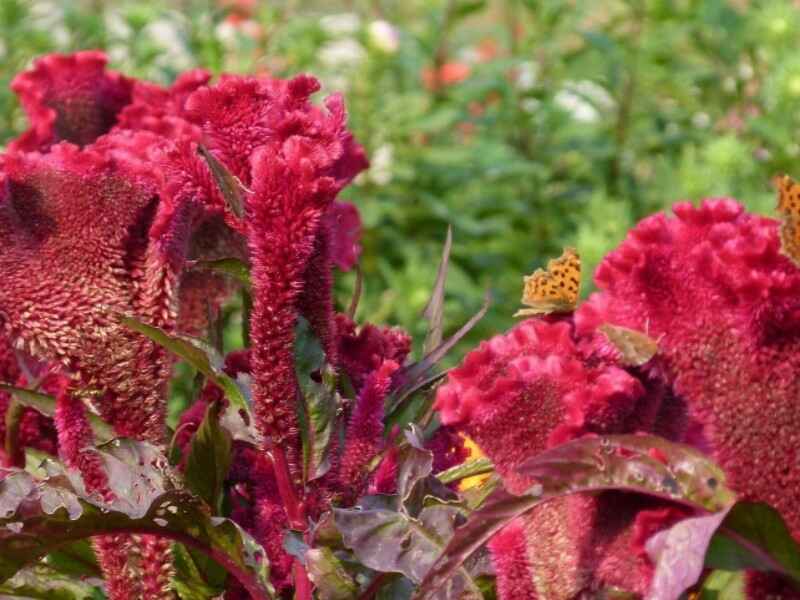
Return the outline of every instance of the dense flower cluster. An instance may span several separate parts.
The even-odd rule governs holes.
[[[212,85],[207,71],[188,71],[166,88],[107,71],[104,54],[91,51],[43,57],[13,82],[32,127],[0,156],[0,322],[3,339],[3,380],[22,384],[11,346],[61,379],[51,390],[57,398],[55,424],[26,409],[18,443],[56,453],[53,429],[57,430],[59,456],[69,466],[80,469],[90,486],[104,494],[104,484],[89,448],[94,442],[86,411],[95,411],[122,435],[165,445],[166,389],[172,362],[161,347],[120,325],[120,315],[130,315],[166,331],[203,334],[209,313],[217,310],[236,287],[227,277],[190,268],[197,261],[234,257],[253,265],[252,355],[256,421],[266,450],[272,450],[276,468],[259,451],[264,472],[255,479],[253,529],[271,551],[276,582],[287,576],[276,534],[287,518],[303,519],[302,499],[284,509],[297,484],[299,447],[294,411],[297,394],[292,349],[295,319],[301,312],[308,318],[334,365],[339,344],[331,294],[331,267],[351,268],[359,255],[360,218],[354,206],[336,201],[337,194],[367,163],[364,153],[348,131],[341,97],[331,96],[323,109],[308,101],[320,85],[308,75],[289,80],[227,76]],[[136,577],[125,562],[131,539],[103,539],[96,542],[112,598],[160,598],[170,594],[166,544],[145,536],[138,554],[142,577]],[[203,152],[232,174],[240,206],[226,194]],[[2,408],[8,408],[9,395],[0,393]],[[4,457],[4,463],[18,463],[18,457]]]
[[[674,206],[674,219],[661,214],[643,220],[598,268],[595,278],[599,290],[574,315],[524,321],[507,333],[480,344],[449,377],[449,382],[438,391],[437,406],[443,421],[468,433],[494,461],[510,489],[523,490],[526,482],[513,470],[522,460],[558,443],[589,433],[649,432],[694,446],[714,457],[727,472],[731,486],[745,499],[765,501],[779,509],[795,537],[800,539],[800,473],[796,467],[800,416],[795,408],[800,386],[798,355],[800,336],[800,272],[781,252],[776,221],[747,214],[740,205],[729,199],[711,199],[696,208],[686,203]],[[670,505],[612,491],[593,497],[572,497],[545,505],[504,530],[491,544],[501,589],[531,589],[532,597],[569,598],[595,589],[616,588],[644,595],[653,570],[643,550],[646,538],[680,518],[681,512]],[[598,327],[606,322],[644,332],[660,343],[657,356],[640,368],[629,368]],[[750,598],[763,598],[768,593],[797,597],[775,577],[750,576]]]

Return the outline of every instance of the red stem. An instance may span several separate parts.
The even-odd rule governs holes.
[[[295,559],[293,563],[293,568],[295,588],[295,593],[294,600],[312,600],[312,596],[313,586],[309,579],[305,568],[299,560]]]
[[[269,455],[272,461],[275,476],[279,493],[292,529],[302,532],[306,530],[307,526],[304,507],[302,503],[298,498],[295,492],[291,477],[287,458],[283,448],[276,446],[269,450]]]

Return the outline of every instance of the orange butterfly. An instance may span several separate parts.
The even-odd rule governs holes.
[[[772,180],[778,192],[777,210],[783,218],[780,231],[781,247],[782,252],[793,261],[796,265],[800,266],[800,184],[787,175],[779,175]]]
[[[538,269],[531,275],[524,277],[524,288],[521,302],[531,308],[523,308],[515,313],[514,317],[573,311],[577,304],[580,289],[581,267],[580,257],[574,248],[568,247],[558,259],[549,260],[546,270]]]

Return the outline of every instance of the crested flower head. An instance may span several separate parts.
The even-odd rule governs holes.
[[[705,200],[698,209],[685,202],[674,207],[675,218],[655,214],[635,228],[621,246],[604,260],[595,274],[600,293],[575,315],[580,332],[591,336],[591,327],[600,320],[644,331],[659,342],[659,363],[665,379],[687,406],[686,441],[708,451],[726,471],[729,484],[745,499],[768,502],[780,510],[795,536],[800,537],[800,472],[797,468],[797,432],[800,428],[796,400],[800,391],[800,271],[781,251],[776,221],[747,214],[741,205],[726,199]]]
[[[186,246],[190,219],[177,212],[158,239],[150,240],[147,233],[158,212],[157,197],[98,152],[61,143],[46,154],[15,154],[5,157],[3,172],[6,177],[0,198],[0,275],[5,283],[0,290],[0,320],[7,336],[36,357],[60,362],[90,389],[103,391],[100,412],[123,433],[160,440],[163,433],[162,388],[168,375],[167,360],[160,351],[145,355],[150,343],[116,325],[117,314],[128,312],[159,326],[170,326],[174,319],[175,281]]]
[[[18,95],[32,127],[19,138],[10,144],[11,149],[24,151],[45,150],[55,143],[65,141],[80,145],[87,145],[111,129],[115,125],[118,114],[131,100],[134,82],[116,72],[105,70],[106,56],[100,51],[83,51],[69,55],[51,54],[35,61],[33,68],[20,74],[13,80],[11,87]]]
[[[795,537],[800,536],[800,480],[796,469],[798,414],[793,408],[800,389],[797,359],[800,337],[800,272],[781,252],[776,221],[746,214],[741,206],[729,199],[705,200],[698,209],[685,202],[674,207],[675,218],[659,215],[643,220],[599,267],[595,278],[599,291],[571,317],[526,321],[472,351],[439,390],[436,404],[443,422],[465,431],[490,456],[511,491],[522,491],[527,483],[514,467],[548,447],[588,433],[629,433],[645,430],[708,452],[726,471],[729,483],[743,499],[769,502],[781,512]],[[646,592],[652,569],[643,551],[646,538],[683,516],[673,506],[660,502],[643,503],[636,496],[608,492],[597,496],[568,498],[534,510],[526,517],[527,553],[519,560],[519,523],[492,545],[498,569],[500,581],[511,580],[525,567],[536,581],[545,581],[551,571],[559,582],[552,590],[568,596],[601,586],[619,587],[638,593]],[[659,342],[657,356],[638,369],[622,365],[620,354],[598,328],[605,323],[641,331]],[[750,578],[751,598],[760,597],[757,590],[778,588],[762,578]]]

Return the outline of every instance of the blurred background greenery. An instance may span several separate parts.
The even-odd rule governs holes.
[[[217,72],[264,72],[284,76],[308,70],[322,79],[325,91],[345,93],[353,128],[372,159],[372,168],[342,195],[360,206],[365,226],[363,264],[366,288],[358,313],[360,320],[403,325],[418,336],[425,330],[420,315],[431,288],[448,223],[454,226],[454,245],[447,300],[446,325],[452,332],[479,308],[485,288],[493,289],[494,303],[488,315],[462,346],[462,350],[511,324],[519,302],[522,275],[559,254],[564,245],[575,245],[584,257],[584,292],[590,291],[592,268],[637,220],[678,200],[714,195],[734,195],[752,210],[769,213],[774,202],[768,179],[777,172],[797,173],[800,90],[800,7],[789,0],[499,0],[179,1],[0,0],[0,143],[24,129],[24,119],[7,83],[36,56],[46,52],[104,48],[114,69],[167,84],[180,71],[199,65]],[[342,307],[348,303],[355,276],[345,273],[337,284]]]

